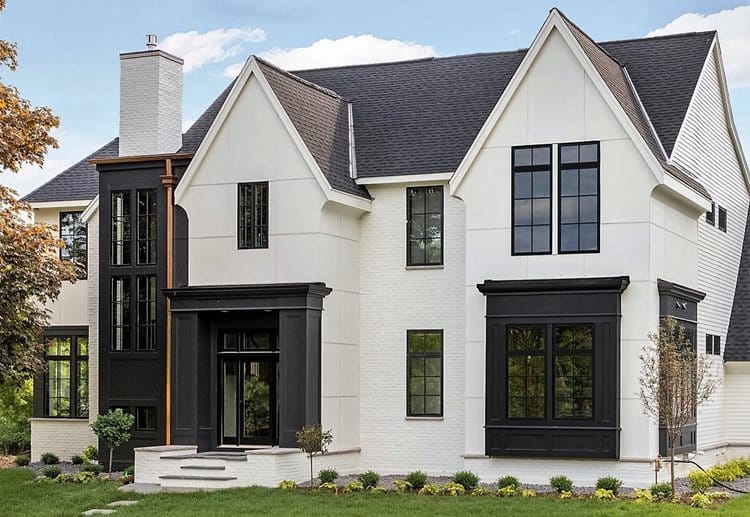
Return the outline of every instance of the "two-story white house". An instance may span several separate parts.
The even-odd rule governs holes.
[[[551,474],[565,474],[581,485],[611,473],[636,486],[651,483],[655,459],[667,451],[658,425],[645,414],[638,397],[639,355],[662,316],[673,315],[687,328],[701,354],[710,354],[723,387],[683,433],[680,450],[707,464],[750,449],[750,420],[741,397],[750,382],[750,237],[746,238],[749,174],[733,123],[717,34],[709,32],[596,43],[553,8],[528,49],[369,65],[286,72],[254,56],[187,133],[181,134],[181,60],[156,48],[121,55],[120,136],[28,196],[39,219],[60,222],[60,233],[87,265],[87,278],[63,289],[48,330],[50,369],[36,381],[31,455],[54,451],[68,457],[94,441],[87,423],[99,412],[119,407],[136,415],[132,441],[117,454],[119,464],[136,462],[136,480],[168,486],[275,485],[281,479],[305,480],[305,457],[296,449],[295,431],[314,422],[334,431],[331,452],[318,462],[348,472],[372,469],[383,473],[476,471],[486,481],[510,473],[528,482],[546,482]]]

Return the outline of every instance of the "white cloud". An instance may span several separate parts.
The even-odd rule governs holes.
[[[241,44],[245,42],[257,42],[264,41],[266,37],[265,31],[259,28],[221,28],[202,33],[195,31],[176,33],[168,36],[160,43],[159,48],[184,59],[184,71],[189,72],[197,69],[207,64],[221,62],[237,54],[241,49]]]
[[[650,32],[647,36],[654,36],[685,32],[714,30],[718,31],[727,78],[729,86],[738,88],[750,86],[750,60],[746,51],[750,46],[750,6],[740,6],[735,8],[706,15],[694,13],[685,13],[663,27]]]
[[[328,38],[321,39],[306,47],[292,48],[273,48],[266,52],[260,53],[259,56],[286,70],[297,70],[335,66],[395,61],[415,59],[436,56],[435,49],[431,46],[406,41],[382,39],[372,35],[352,35],[333,40]],[[226,67],[224,74],[229,77],[236,77],[244,63],[237,63]]]
[[[0,184],[10,188],[16,191],[20,197],[24,196],[51,179],[61,172],[71,166],[75,162],[65,159],[54,159],[46,158],[44,168],[36,166],[24,165],[18,173],[6,172],[0,171]]]

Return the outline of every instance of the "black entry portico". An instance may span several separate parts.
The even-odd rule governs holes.
[[[281,284],[182,287],[163,291],[171,301],[172,326],[171,425],[172,444],[197,444],[200,450],[212,450],[223,446],[272,445],[296,447],[295,433],[304,425],[320,423],[321,395],[321,317],[324,297],[332,291],[322,283]]]

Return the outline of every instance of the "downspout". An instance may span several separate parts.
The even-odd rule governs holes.
[[[166,158],[165,162],[166,168],[165,174],[160,177],[161,183],[165,186],[167,203],[166,210],[166,289],[173,288],[173,249],[174,227],[174,188],[177,182],[177,177],[173,175],[171,158]],[[171,445],[171,413],[172,355],[172,333],[171,300],[167,297],[166,302],[166,389],[165,410],[166,414],[165,437],[166,445]]]

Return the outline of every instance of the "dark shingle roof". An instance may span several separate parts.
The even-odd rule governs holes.
[[[729,326],[727,334],[724,355],[724,361],[750,361],[750,211],[745,231],[742,254],[741,256]]]

